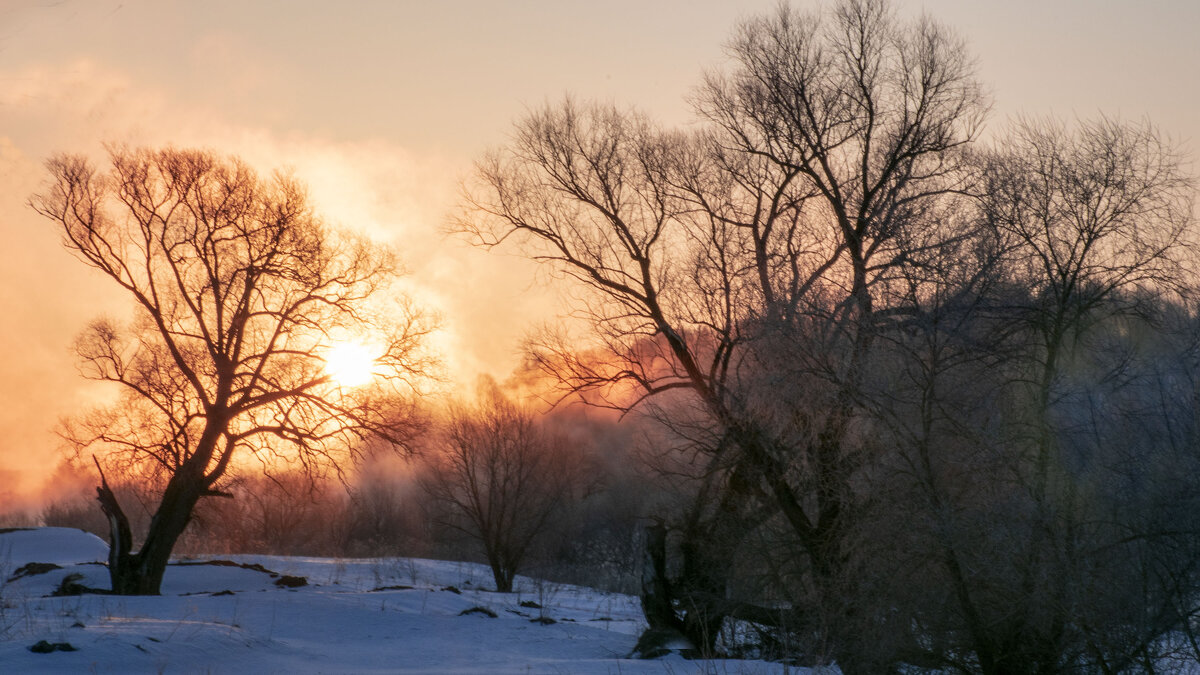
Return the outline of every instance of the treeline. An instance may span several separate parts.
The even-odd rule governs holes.
[[[223,496],[201,501],[176,546],[176,555],[255,554],[367,558],[418,557],[479,562],[496,568],[495,587],[510,591],[515,573],[635,594],[640,584],[641,519],[671,497],[656,487],[638,459],[637,425],[618,425],[614,416],[573,408],[542,413],[514,402],[490,382],[483,382],[478,401],[454,403],[447,410],[427,412],[432,422],[416,456],[404,459],[382,444],[364,451],[364,460],[341,476],[316,474],[297,467],[244,467],[222,486]],[[107,539],[110,525],[94,499],[98,474],[66,461],[54,475],[58,495],[37,514],[26,514],[11,524],[77,527]],[[108,476],[113,489],[129,516],[132,532],[147,532],[161,484],[146,475]]]

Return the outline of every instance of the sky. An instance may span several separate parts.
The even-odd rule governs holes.
[[[79,377],[70,344],[88,320],[100,314],[121,316],[129,304],[62,248],[52,224],[33,213],[26,201],[44,183],[44,159],[60,151],[102,157],[104,144],[199,147],[239,156],[265,172],[287,166],[309,186],[312,200],[328,220],[396,247],[409,272],[405,288],[442,319],[433,346],[442,353],[451,388],[485,373],[503,379],[516,364],[520,339],[534,326],[556,316],[556,298],[530,263],[510,253],[484,253],[442,233],[458,206],[458,186],[482,152],[504,143],[514,120],[530,108],[570,95],[638,107],[666,125],[687,125],[692,119],[686,99],[704,71],[725,63],[724,44],[738,20],[773,10],[778,0],[511,0],[330,2],[310,0],[0,0],[0,514],[7,500],[27,499],[39,490],[59,459],[55,423],[93,402],[98,392]],[[1014,0],[1002,3],[896,0],[901,15],[929,14],[965,38],[994,103],[987,133],[996,133],[1015,115],[1149,119],[1195,157],[1200,148],[1200,4],[1191,0]]]

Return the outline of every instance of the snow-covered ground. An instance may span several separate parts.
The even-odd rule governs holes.
[[[689,661],[674,655],[651,661],[628,659],[643,625],[636,597],[519,577],[517,593],[503,594],[483,590],[492,582],[487,568],[474,564],[411,559],[354,560],[235,555],[226,559],[243,566],[204,564],[205,558],[173,564],[165,575],[161,597],[126,597],[91,594],[50,597],[68,575],[80,575],[74,582],[93,588],[107,588],[106,543],[90,534],[61,527],[0,532],[0,671],[15,673],[570,673],[588,674],[783,673],[782,665],[751,661]],[[55,564],[57,568],[13,578],[30,562]],[[44,641],[43,649],[66,643],[76,650],[35,653],[29,648]],[[307,585],[289,588],[284,575],[305,578]],[[463,613],[479,606],[497,617],[481,612]]]

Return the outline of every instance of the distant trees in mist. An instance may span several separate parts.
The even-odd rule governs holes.
[[[516,573],[527,573],[553,580],[583,583],[631,593],[636,591],[641,552],[639,523],[651,503],[664,497],[638,469],[633,438],[639,433],[608,415],[590,415],[581,410],[536,412],[515,402],[491,384],[473,401],[442,412],[430,411],[434,424],[415,457],[401,458],[379,443],[363,449],[363,460],[341,477],[318,477],[294,469],[265,475],[253,470],[234,471],[225,482],[229,498],[200,501],[176,547],[177,555],[255,553],[349,557],[426,557],[496,563],[495,587],[510,590]],[[108,523],[88,493],[99,477],[93,469],[74,461],[63,464],[57,473],[64,489],[35,517],[14,524],[77,527],[107,537]],[[112,490],[125,506],[132,532],[145,532],[152,515],[157,486],[152,477],[136,474],[109,475]],[[513,421],[541,439],[520,447],[488,447],[514,441]],[[457,435],[472,444],[446,444]],[[491,439],[487,426],[500,433]]]

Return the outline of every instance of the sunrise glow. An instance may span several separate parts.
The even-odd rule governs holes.
[[[377,351],[360,342],[344,342],[332,346],[325,355],[325,372],[338,384],[345,387],[357,387],[368,383],[375,375]]]

